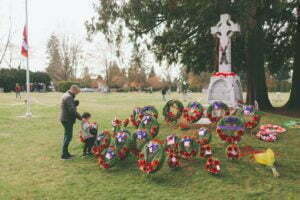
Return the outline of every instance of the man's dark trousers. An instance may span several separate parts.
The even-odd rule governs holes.
[[[66,157],[70,156],[68,149],[69,144],[72,139],[73,133],[73,127],[74,123],[72,122],[62,122],[62,124],[64,128],[64,136],[62,148],[62,157]]]

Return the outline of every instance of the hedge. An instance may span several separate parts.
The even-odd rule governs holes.
[[[60,92],[65,92],[69,90],[72,85],[76,85],[80,86],[80,83],[79,82],[69,81],[61,81],[57,83],[56,86],[56,90]]]
[[[10,69],[2,68],[4,69],[0,69],[0,88],[3,88],[4,92],[10,92],[15,90],[16,83],[20,84],[23,88],[25,88],[26,82],[26,70],[22,69]],[[49,86],[51,81],[50,77],[47,73],[43,72],[30,72],[30,82],[33,83],[43,83],[47,86]]]

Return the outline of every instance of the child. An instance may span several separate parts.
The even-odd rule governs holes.
[[[96,139],[97,133],[97,125],[93,123],[90,123],[91,114],[87,112],[83,113],[82,115],[81,130],[80,135],[83,139],[84,143],[83,154],[83,156],[90,155],[92,155],[91,150],[93,146]]]

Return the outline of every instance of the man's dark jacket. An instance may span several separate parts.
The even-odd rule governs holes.
[[[75,123],[76,119],[76,118],[81,119],[81,117],[77,110],[74,99],[75,97],[76,96],[69,91],[67,91],[67,92],[63,94],[61,104],[61,110],[60,121],[63,122]]]

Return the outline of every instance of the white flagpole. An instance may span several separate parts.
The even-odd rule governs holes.
[[[27,37],[28,53],[26,61],[27,66],[26,75],[26,85],[27,91],[26,95],[27,101],[27,106],[26,117],[31,117],[32,115],[31,111],[30,110],[30,84],[29,67],[29,54],[30,56],[29,48],[30,50],[29,45],[29,38],[28,40],[29,36],[28,31],[29,30],[28,25],[28,0],[25,0],[25,6],[26,22],[26,27]]]

